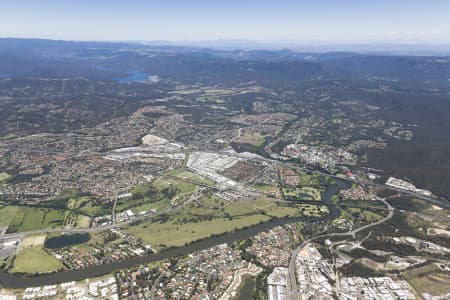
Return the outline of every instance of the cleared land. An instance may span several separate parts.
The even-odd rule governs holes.
[[[274,217],[298,216],[302,215],[313,216],[317,216],[328,212],[326,206],[308,205],[297,205],[293,207],[279,205],[266,199],[248,200],[236,201],[230,204],[226,202],[218,200],[213,196],[206,196],[199,201],[205,206],[196,204],[187,207],[182,210],[172,214],[162,215],[151,221],[145,221],[133,226],[126,228],[129,232],[146,241],[156,248],[161,248],[173,246],[180,246],[215,234],[219,234],[254,225],[267,221]]]
[[[450,293],[450,274],[446,273],[440,271],[437,266],[433,265],[427,265],[404,273],[403,275],[411,285],[417,292],[421,294],[426,293],[436,296],[445,294]]]
[[[1,226],[9,226],[9,231],[26,231],[38,229],[55,228],[59,228],[63,226],[65,212],[61,210],[18,206],[13,206],[5,205],[0,208],[0,222]]]
[[[40,247],[26,247],[19,251],[13,263],[12,272],[17,273],[44,273],[49,272],[56,271],[63,268],[63,267],[59,260],[49,254],[43,249]]]
[[[39,246],[43,246],[45,242],[46,238],[46,235],[44,234],[42,235],[36,235],[26,236],[23,241],[21,245],[24,248],[34,247]]]
[[[239,144],[247,144],[256,147],[260,147],[264,144],[265,140],[265,136],[258,132],[254,132],[256,133],[246,133],[233,139],[233,142]]]
[[[153,186],[156,188],[161,191],[165,190],[166,189],[172,189],[176,190],[179,194],[185,194],[194,192],[196,190],[196,186],[195,185],[181,180],[177,180],[170,178],[159,177],[153,181]]]
[[[9,179],[10,177],[10,175],[6,173],[0,173],[0,183]]]
[[[0,226],[5,226],[5,227],[10,225],[16,214],[19,209],[19,207],[15,206],[10,206],[4,205],[0,207]]]
[[[254,215],[250,216],[240,217],[229,220],[225,219],[215,219],[210,221],[192,222],[188,222],[180,224],[171,222],[159,223],[151,223],[147,225],[143,224],[137,226],[133,226],[128,229],[131,233],[153,245],[157,248],[176,246],[181,246],[196,240],[208,237],[214,234],[219,234],[248,226],[255,225],[263,221],[267,221],[271,218],[261,215]]]
[[[204,178],[184,169],[185,168],[181,168],[179,169],[173,170],[167,173],[167,175],[172,176],[178,178],[182,180],[186,180],[190,181],[194,183],[202,184],[206,185],[213,186],[215,185],[214,181]]]

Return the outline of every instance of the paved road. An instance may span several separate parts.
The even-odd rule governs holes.
[[[99,226],[88,228],[66,228],[44,229],[36,230],[20,232],[5,234],[0,235],[0,240],[18,237],[22,237],[28,235],[40,234],[59,233],[64,233],[68,234],[73,233],[88,233],[108,230],[110,229],[119,228],[130,224],[134,222],[139,221],[150,218],[155,217],[162,214],[175,211],[180,209],[198,199],[199,195],[194,192],[188,200],[181,205],[163,210],[152,214],[140,215],[132,219],[122,222],[104,226]]]
[[[431,203],[450,209],[450,203],[446,200],[441,200],[437,198],[428,196],[418,193],[410,191],[403,189],[397,188],[383,184],[374,183],[374,182],[337,176],[329,173],[314,169],[306,167],[302,167],[297,164],[289,162],[285,162],[272,158],[271,159],[260,156],[258,157],[252,158],[267,163],[274,163],[278,165],[290,168],[295,168],[300,169],[304,171],[317,173],[325,176],[337,179],[341,179],[349,182],[358,184],[363,185],[368,185],[380,187],[401,193],[402,194],[406,194]],[[226,153],[231,156],[239,157],[239,154]]]
[[[385,188],[396,191],[400,193],[407,194],[431,203],[450,209],[450,204],[441,201],[437,199],[413,192],[388,186],[371,182],[348,178],[344,178],[317,170],[312,170],[305,167],[300,167],[295,164],[287,162],[283,162],[276,160],[259,157],[255,159],[269,163],[275,163],[286,167],[295,168],[299,168],[306,171],[319,173],[319,174],[333,178],[339,179],[354,183],[365,185],[371,185]],[[163,211],[156,214],[140,216],[132,220],[115,224],[100,227],[82,228],[71,228],[49,229],[36,230],[24,232],[1,235],[0,238],[16,237],[21,236],[34,234],[55,233],[86,233],[99,231],[122,227],[136,221],[148,218],[169,211]],[[227,153],[229,155],[239,157],[239,154]]]
[[[182,205],[150,215],[139,216],[131,220],[119,223],[103,226],[87,228],[69,228],[36,230],[24,232],[0,235],[0,239],[6,238],[17,237],[33,234],[56,233],[86,233],[106,230],[120,227],[128,225],[133,222],[156,216],[163,213],[178,209],[196,200],[192,197]],[[321,175],[343,180],[354,183],[365,185],[369,185],[382,187],[415,197],[446,208],[450,209],[450,204],[443,202],[438,199],[413,192],[384,185],[355,179],[338,177],[338,176],[317,170],[312,170],[305,167],[299,167],[298,165],[288,162],[284,162],[277,160],[260,157],[255,158],[256,159],[268,163],[273,163],[292,168],[299,168],[306,171],[319,173]],[[354,238],[357,233],[368,228],[382,223],[388,220],[392,217],[394,209],[384,199],[382,200],[390,211],[387,217],[379,221],[345,233],[327,234],[318,236],[310,239],[302,243],[292,254],[289,265],[289,273],[290,281],[289,285],[290,295],[292,299],[298,299],[298,288],[295,273],[295,260],[299,252],[305,244],[322,237],[343,236],[347,236],[351,235]],[[239,154],[227,153],[229,155],[237,155]]]
[[[376,222],[372,223],[366,225],[350,231],[343,233],[333,233],[316,236],[304,241],[303,243],[294,250],[291,256],[288,269],[289,273],[288,292],[288,299],[295,300],[299,300],[299,288],[297,282],[296,272],[295,267],[295,262],[298,254],[304,246],[311,242],[320,238],[328,237],[351,236],[354,238],[357,233],[369,228],[376,226],[385,222],[392,218],[394,212],[394,208],[384,199],[380,199],[387,207],[389,211],[388,215],[384,218]]]

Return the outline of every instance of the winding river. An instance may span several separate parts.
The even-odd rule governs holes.
[[[5,272],[0,272],[0,284],[5,287],[10,288],[22,288],[54,284],[71,281],[77,281],[89,278],[105,275],[113,272],[118,269],[124,269],[143,264],[184,255],[201,250],[207,249],[219,244],[228,243],[232,243],[239,240],[243,240],[256,235],[261,232],[269,230],[277,226],[305,220],[316,221],[328,219],[331,220],[337,218],[339,214],[339,209],[332,203],[331,199],[339,190],[349,188],[350,184],[346,181],[339,179],[335,179],[336,184],[332,185],[328,185],[326,191],[322,193],[322,200],[328,206],[330,211],[329,215],[322,217],[293,217],[276,219],[247,228],[231,232],[201,240],[182,247],[171,248],[160,252],[131,258],[121,261],[92,266],[81,269],[64,271],[48,274],[36,275],[32,276],[16,275]]]

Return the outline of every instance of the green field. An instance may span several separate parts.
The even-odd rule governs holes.
[[[218,199],[213,196],[205,196],[201,201],[206,207],[195,204],[182,209],[169,215],[161,216],[151,221],[145,221],[134,226],[130,226],[127,230],[138,237],[148,242],[154,247],[158,248],[174,246],[179,246],[216,234],[224,233],[263,222],[267,221],[274,217],[300,216],[303,207],[304,215],[320,215],[320,207],[315,205],[289,207],[279,205],[266,199],[246,200],[239,200],[231,203]]]
[[[341,217],[353,222],[375,222],[380,220],[384,217],[383,216],[370,210],[366,209],[357,208],[349,207],[345,207],[345,209],[341,209]]]
[[[84,214],[91,216],[98,216],[108,214],[110,214],[112,209],[112,205],[111,207],[103,205],[97,205],[89,201],[85,201],[82,206],[80,206],[77,210]]]
[[[159,177],[153,181],[153,186],[159,190],[162,191],[166,189],[173,189],[177,191],[178,193],[183,194],[191,193],[195,191],[196,190],[196,186],[195,185],[181,180],[177,180],[170,178],[163,177]]]
[[[132,207],[131,209],[133,212],[133,213],[137,214],[143,211],[148,211],[151,209],[155,209],[158,211],[168,208],[170,205],[168,200],[166,199],[164,199],[159,201],[146,203]]]
[[[203,184],[211,186],[215,186],[215,182],[206,178],[204,178],[184,169],[185,168],[181,168],[170,171],[166,174],[177,178],[178,178],[182,180],[188,180],[194,183]]]
[[[329,213],[329,210],[327,206],[323,205],[303,204],[298,204],[297,207],[302,211],[302,215],[309,217],[321,217],[319,216],[325,215]]]
[[[0,173],[0,183],[2,183],[4,181],[8,180],[11,176],[9,174],[5,173]]]
[[[208,195],[201,198],[200,201],[205,207],[216,208],[220,208],[224,206],[228,203],[227,201],[221,198],[217,197],[213,195]]]
[[[40,247],[30,247],[21,249],[14,260],[13,264],[12,273],[45,273],[59,270],[63,268],[61,262],[54,257],[49,254],[43,249]]]
[[[250,214],[261,213],[273,217],[297,216],[300,212],[298,208],[292,207],[280,206],[273,202],[259,198],[261,199],[251,200],[235,201],[229,206],[225,207],[224,212],[229,214],[235,216]]]
[[[89,228],[91,219],[89,216],[82,215],[71,211],[66,211],[63,223],[64,227],[72,227]]]
[[[253,188],[257,190],[263,191],[267,191],[277,187],[277,186],[272,185],[260,184],[255,184],[250,187]]]
[[[55,228],[59,228],[63,226],[65,215],[65,211],[52,209],[29,207],[3,205],[5,206],[0,207],[0,226],[9,226],[9,231],[26,231],[38,229]]]
[[[64,217],[65,213],[61,211],[49,209],[38,208],[20,207],[10,225],[10,228],[14,228],[18,231],[26,231],[38,229],[53,228],[59,228],[63,226]]]
[[[294,187],[282,187],[283,196],[289,199],[297,200],[302,201],[300,200],[309,201],[321,201],[321,193],[317,188],[309,187],[300,187],[302,188]]]
[[[0,226],[5,226],[5,227],[10,225],[16,214],[19,209],[19,207],[18,206],[14,206],[2,205],[4,206],[0,206]]]
[[[319,188],[323,187],[323,184],[320,179],[321,175],[317,173],[307,174],[307,172],[303,171],[298,171],[298,173],[300,180],[299,185],[302,187],[312,187]]]
[[[143,223],[137,226],[132,226],[127,230],[131,233],[145,241],[149,242],[154,247],[158,248],[174,246],[181,246],[196,240],[208,237],[214,234],[220,234],[240,228],[257,224],[263,221],[268,221],[269,217],[260,214],[235,218],[231,220],[219,218],[210,221],[190,222],[179,224],[174,224],[173,222],[157,223]]]
[[[72,209],[77,209],[90,202],[91,202],[91,199],[89,197],[86,196],[82,197],[70,198],[67,203],[67,208]]]
[[[321,201],[321,193],[318,189],[311,187],[302,187],[299,192],[302,198],[306,198],[310,199],[314,201]]]

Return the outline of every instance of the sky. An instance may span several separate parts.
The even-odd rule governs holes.
[[[246,0],[69,0],[0,0],[0,37],[45,38],[70,40],[147,41],[157,40],[178,41],[192,41],[226,39],[242,39],[258,41],[278,41],[359,43],[363,42],[402,43],[450,43],[450,0]]]

